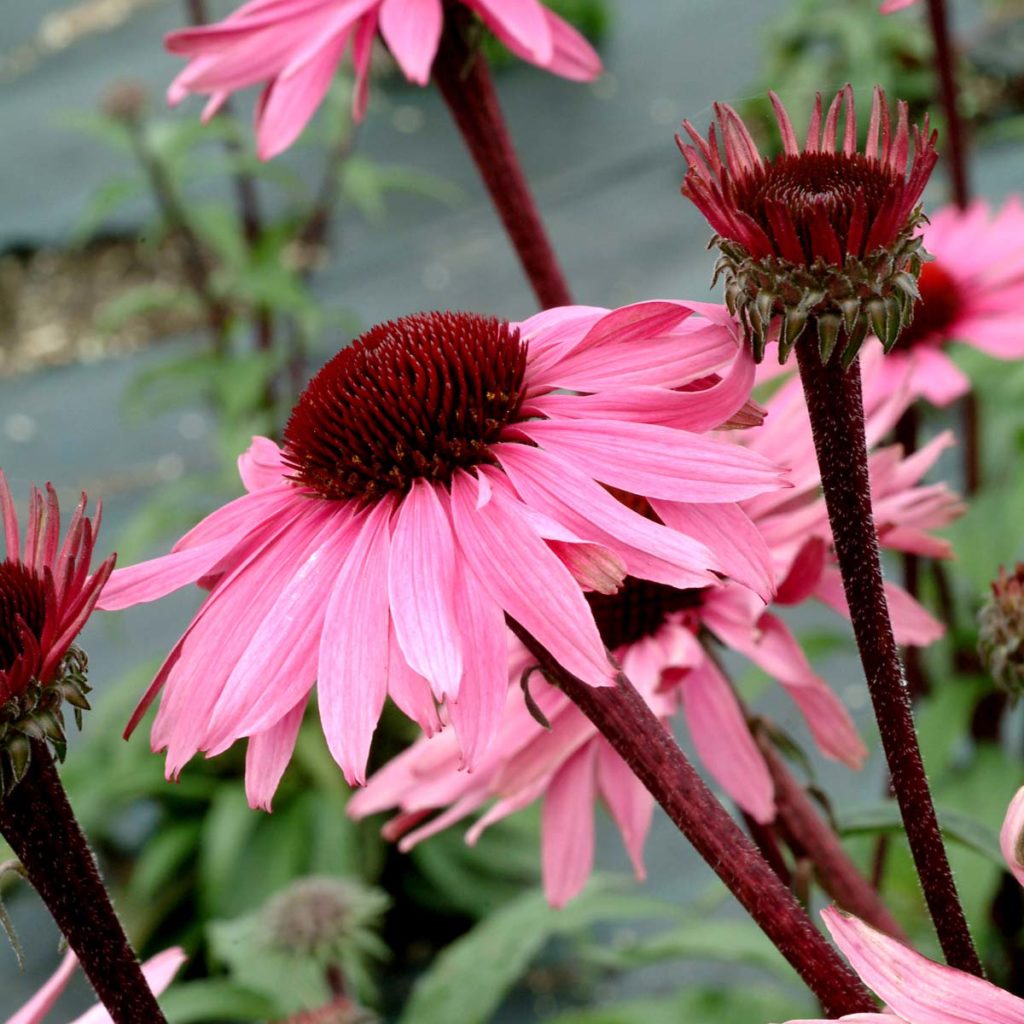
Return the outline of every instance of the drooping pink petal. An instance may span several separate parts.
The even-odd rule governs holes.
[[[281,485],[289,471],[288,467],[283,463],[281,450],[273,440],[261,436],[254,436],[249,448],[238,457],[237,464],[240,478],[247,491],[252,492],[266,488]]]
[[[348,32],[344,31],[324,43],[315,56],[291,73],[286,72],[277,76],[268,86],[259,108],[257,135],[257,151],[260,159],[267,161],[289,148],[302,132],[327,93],[349,38]]]
[[[643,854],[645,843],[653,817],[654,799],[644,785],[607,741],[601,739],[596,741],[596,774],[598,790],[618,828],[638,881],[643,881],[646,876]]]
[[[432,736],[442,728],[430,682],[410,667],[399,645],[393,623],[390,631],[389,654],[388,694],[403,713],[418,724],[427,736]]]
[[[370,745],[387,693],[390,616],[388,605],[387,578],[392,502],[386,499],[369,510],[360,533],[352,545],[348,556],[337,572],[328,602],[320,645],[318,691],[321,718],[328,747],[350,784],[364,784]]]
[[[500,725],[508,687],[508,633],[502,609],[466,568],[460,567],[455,585],[454,600],[455,614],[462,636],[466,638],[463,648],[465,669],[462,684],[457,695],[447,701],[447,707],[460,744],[464,769],[473,771],[488,751]]]
[[[896,940],[882,934],[855,918],[849,917],[831,907],[822,911],[822,917],[833,938],[862,979],[885,1003],[891,1012],[913,1024],[1024,1024],[1024,1001],[982,979],[927,959]]]
[[[461,470],[452,480],[451,497],[456,539],[461,552],[484,591],[544,646],[565,669],[591,685],[612,685],[614,675],[587,603],[570,574],[529,527],[514,501],[500,488],[494,488],[491,500],[479,508],[477,503],[478,485]],[[486,469],[480,475],[486,479]]]
[[[542,815],[542,873],[545,892],[549,903],[556,907],[563,907],[582,890],[592,870],[595,841],[593,806],[595,795],[595,745],[591,743],[577,750],[555,774],[546,791]]]
[[[400,504],[393,529],[388,574],[388,591],[392,617],[399,644],[411,668],[429,680],[438,699],[457,696],[463,669],[462,651],[464,644],[454,615],[453,597],[456,568],[455,547],[448,518],[434,485],[422,480],[415,482]]]
[[[428,84],[431,69],[441,36],[443,17],[441,0],[384,0],[380,10],[380,31],[392,54],[408,79],[420,85]]]
[[[245,786],[249,807],[271,811],[272,800],[286,768],[291,759],[307,703],[305,697],[277,723],[268,729],[249,738],[246,755],[245,776]]]
[[[1020,884],[1024,886],[1024,788],[1020,788],[1009,805],[1001,830],[1000,837],[1001,850],[1009,868]]]
[[[56,1003],[73,975],[78,962],[74,953],[68,950],[57,970],[31,999],[8,1019],[4,1024],[41,1024],[46,1016]]]
[[[552,58],[545,64],[545,69],[569,80],[582,82],[591,81],[599,76],[603,69],[601,61],[594,49],[574,27],[545,7],[544,13],[550,29],[553,46]]]
[[[702,761],[712,776],[741,808],[757,821],[766,824],[775,818],[774,787],[766,763],[751,735],[748,724],[729,683],[709,658],[702,663],[679,676],[678,682],[689,733]]]
[[[546,66],[553,56],[554,44],[550,27],[542,4],[537,0],[463,0],[466,5],[475,10],[491,30],[502,40],[511,39],[522,49],[528,52],[532,61],[541,66]]]

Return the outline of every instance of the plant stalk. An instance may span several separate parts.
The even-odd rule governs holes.
[[[928,17],[935,48],[935,58],[940,94],[946,122],[948,144],[946,148],[954,201],[962,210],[969,204],[969,194],[964,127],[958,106],[958,93],[956,80],[955,56],[950,32],[948,14],[945,0],[927,0]]]
[[[916,734],[909,692],[894,637],[885,594],[871,499],[859,359],[846,371],[837,357],[822,366],[817,338],[809,331],[796,344],[799,369],[811,423],[827,509],[853,627],[892,780],[915,865],[943,952],[949,965],[982,977],[983,972],[958,896],[941,835]]]
[[[874,1012],[877,1006],[865,987],[824,938],[791,893],[707,787],[666,729],[620,670],[614,687],[591,687],[567,672],[531,634],[509,617],[508,625],[538,661],[546,677],[568,696],[607,739],[674,822],[800,975],[830,1016]]]
[[[116,1024],[165,1024],[165,1019],[147,983],[102,882],[92,853],[74,815],[47,747],[41,741],[32,741],[31,763],[24,777],[7,796],[0,801],[0,829],[82,966],[97,995]]]
[[[467,42],[467,12],[452,7],[446,13],[445,26],[433,70],[433,76],[467,146],[519,258],[524,271],[542,308],[571,304],[571,295],[517,156],[500,107],[485,55]]]

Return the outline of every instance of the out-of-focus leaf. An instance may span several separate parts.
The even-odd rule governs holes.
[[[132,877],[132,887],[135,897],[143,901],[156,899],[198,847],[202,824],[192,818],[180,822],[168,821],[148,841],[136,861]]]
[[[130,200],[135,200],[145,196],[142,180],[138,178],[113,178],[105,181],[96,188],[90,196],[73,232],[74,240],[80,242],[89,238],[106,223],[110,217]]]
[[[1001,866],[1005,863],[999,845],[999,837],[997,831],[985,822],[979,821],[962,812],[946,808],[937,808],[940,826],[944,835]],[[841,835],[873,834],[900,832],[904,829],[899,809],[894,800],[880,803],[850,808],[837,808],[836,813],[838,828]]]
[[[211,979],[175,984],[161,997],[160,1003],[169,1024],[207,1024],[211,1021],[253,1022],[274,1017],[280,1011],[276,1004],[265,996],[247,989],[232,981],[220,979]]]
[[[720,1024],[752,1024],[756,1022],[806,1017],[813,1012],[810,1002],[802,1002],[780,991],[763,986],[745,984],[741,986],[688,986],[676,995],[665,999],[645,999],[568,1012],[549,1019],[545,1024]]]
[[[346,160],[339,170],[339,185],[342,199],[352,204],[364,217],[372,222],[381,220],[386,212],[386,195],[390,192],[414,193],[450,206],[456,206],[463,198],[462,190],[452,182],[414,169],[395,165],[380,165],[366,156],[356,155]]]
[[[668,960],[708,960],[759,967],[774,972],[787,979],[792,978],[792,970],[779,952],[763,934],[748,921],[696,919],[617,947],[605,945],[587,947],[587,957],[605,966],[620,969],[633,969]]]
[[[531,892],[505,905],[440,954],[430,969],[417,981],[399,1024],[484,1024],[550,938],[578,931],[600,921],[659,916],[674,911],[663,903],[618,891],[607,879],[594,878],[584,892],[561,911],[550,908],[541,892]]]
[[[122,123],[101,113],[89,110],[64,110],[57,117],[58,125],[89,136],[102,142],[118,152],[131,153],[132,145],[130,135]]]
[[[118,329],[131,319],[154,312],[168,310],[196,314],[199,310],[198,301],[193,293],[184,287],[176,288],[161,281],[139,285],[119,294],[104,304],[97,312],[95,323],[100,331],[110,333]]]

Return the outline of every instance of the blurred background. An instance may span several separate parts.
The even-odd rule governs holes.
[[[54,482],[68,508],[82,488],[105,505],[101,550],[116,547],[123,565],[155,552],[239,488],[233,461],[254,433],[277,435],[301,385],[339,347],[373,323],[417,310],[460,307],[522,319],[535,302],[438,93],[408,86],[381,50],[366,122],[351,125],[347,72],[296,147],[267,165],[253,155],[250,96],[235,97],[231,112],[200,126],[196,100],[170,112],[163,93],[181,62],[162,50],[163,33],[186,23],[198,6],[173,0],[0,0],[0,462],[21,505],[30,483]],[[288,889],[309,875],[344,881],[329,894],[346,908],[345,961],[349,984],[372,1013],[408,1024],[553,1021],[565,1024],[786,1019],[815,1011],[791,974],[673,829],[658,818],[647,849],[648,883],[634,885],[618,837],[606,821],[599,832],[598,879],[564,913],[548,910],[538,889],[538,816],[529,810],[495,827],[471,850],[456,827],[402,856],[379,838],[379,819],[356,825],[345,816],[346,789],[311,718],[269,817],[245,807],[239,751],[189,766],[176,786],[164,782],[162,758],[149,753],[144,726],[129,744],[119,738],[134,702],[198,604],[200,594],[187,593],[119,615],[96,615],[85,633],[95,700],[83,734],[74,736],[63,775],[132,936],[145,954],[182,942],[191,961],[165,1003],[173,1023],[280,1020],[324,1002],[322,970],[266,945],[284,906],[325,898],[321,889]],[[703,128],[717,99],[731,102],[757,122],[772,86],[801,120],[817,89],[830,93],[849,80],[863,102],[875,82],[941,121],[924,9],[882,19],[872,0],[564,0],[551,4],[594,40],[607,72],[590,86],[563,81],[517,61],[488,42],[503,109],[577,302],[608,306],[654,297],[712,299],[706,224],[679,195],[683,166],[672,137],[684,117]],[[969,128],[974,191],[996,202],[1024,185],[1024,3],[954,1],[963,112]],[[1020,777],[1013,734],[987,746],[963,740],[984,688],[968,670],[922,704],[924,749],[943,807],[996,822]],[[1021,489],[1009,467],[1022,437],[1020,372],[971,365],[989,395],[991,483],[956,533],[968,609],[995,571],[992,535],[1018,536]],[[4,878],[0,889],[24,949],[25,971],[0,943],[0,1016],[18,1006],[56,966],[58,936],[31,891]],[[998,916],[1024,914],[1005,893],[993,834],[962,821],[952,851],[971,917],[991,947],[1007,934]],[[851,848],[865,858],[893,821],[878,809],[884,778],[876,755],[860,778],[810,755],[813,784],[846,808]],[[842,622],[804,612],[796,622],[815,664],[864,723],[866,697]],[[755,672],[738,669],[745,697],[805,746],[803,724]],[[892,903],[902,921],[921,926],[915,880],[898,850],[888,872]],[[413,738],[399,717],[386,721],[375,757],[382,760]],[[67,1020],[91,1001],[79,981],[53,1017]],[[940,167],[927,200],[949,199]],[[205,16],[220,18],[234,5],[210,0]],[[957,481],[952,457],[940,469]]]

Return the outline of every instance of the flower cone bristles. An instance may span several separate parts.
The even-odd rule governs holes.
[[[890,349],[912,318],[924,253],[915,231],[923,218],[918,202],[937,158],[926,116],[923,127],[909,126],[906,103],[899,103],[896,127],[892,128],[883,90],[875,88],[866,151],[858,152],[853,92],[849,84],[837,94],[824,117],[821,96],[817,96],[804,149],[800,150],[791,121],[777,96],[770,94],[783,143],[782,155],[765,161],[739,115],[727,104],[715,105],[716,121],[705,140],[688,121],[683,125],[693,144],[677,139],[689,168],[681,191],[696,204],[716,233],[712,241],[722,251],[714,277],[724,276],[726,304],[740,318],[757,361],[762,359],[773,323],[777,325],[780,361],[784,361],[808,326],[816,330],[822,361],[827,363],[838,348],[846,365],[852,362],[869,330]],[[845,108],[845,126],[839,141],[839,122]],[[909,139],[913,138],[913,153],[908,171]]]
[[[1018,563],[1014,572],[1010,574],[1001,566],[998,578],[991,583],[992,595],[979,613],[979,635],[978,650],[982,661],[996,683],[1016,701],[1024,691],[1024,563]]]

